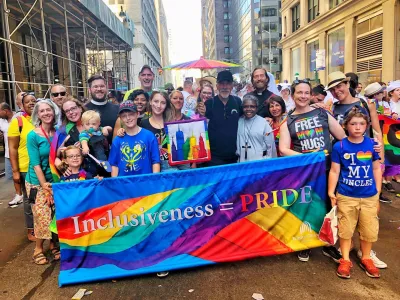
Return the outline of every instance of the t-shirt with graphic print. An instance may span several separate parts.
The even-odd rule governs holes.
[[[334,145],[331,156],[332,161],[340,165],[340,171],[338,187],[338,193],[345,196],[360,198],[364,198],[371,197],[377,194],[377,191],[373,174],[373,162],[380,159],[379,155],[373,148],[373,140],[365,136],[363,142],[357,144],[350,142],[347,137]]]
[[[331,151],[331,144],[328,119],[328,113],[322,109],[317,108],[306,113],[300,114],[289,114],[287,118],[287,124],[293,146],[293,150],[300,153],[309,153],[318,150],[326,150],[329,154]]]
[[[168,160],[167,137],[164,128],[160,129],[153,127],[150,122],[149,119],[143,119],[140,126],[145,129],[153,133],[157,140],[160,156],[160,160],[164,160],[168,161]]]
[[[141,128],[140,132],[133,136],[126,134],[122,137],[117,136],[113,141],[111,148],[110,155],[108,160],[111,166],[119,167],[118,176],[125,176],[152,173],[152,165],[160,162],[160,161],[157,141],[153,133],[145,129]]]

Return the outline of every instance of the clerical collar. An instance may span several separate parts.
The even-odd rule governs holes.
[[[264,92],[268,90],[266,89],[268,88],[264,89],[261,93],[256,91],[257,95],[263,95]]]
[[[91,102],[92,104],[100,106],[106,105],[108,101],[106,100],[103,102],[98,102],[92,99]]]

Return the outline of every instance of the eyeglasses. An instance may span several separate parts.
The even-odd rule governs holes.
[[[67,114],[67,115],[77,110],[78,108],[78,106],[75,106],[67,110],[64,110],[65,114]]]
[[[75,155],[68,155],[65,157],[70,158],[80,158],[83,156],[81,154],[77,154]]]
[[[60,95],[61,96],[65,96],[66,94],[66,92],[61,92],[57,93],[52,93],[53,98],[54,97],[58,97]]]

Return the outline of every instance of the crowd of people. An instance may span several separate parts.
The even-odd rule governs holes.
[[[358,253],[362,266],[369,277],[380,277],[379,268],[387,268],[372,249],[372,243],[377,241],[379,201],[390,202],[381,192],[381,185],[390,192],[396,191],[390,181],[400,181],[400,165],[386,166],[383,175],[384,157],[382,134],[378,118],[379,113],[398,120],[400,112],[400,81],[394,81],[387,85],[376,82],[367,86],[362,97],[356,74],[330,73],[327,86],[319,85],[312,87],[310,80],[296,80],[291,84],[276,85],[274,77],[263,68],[255,68],[251,75],[251,87],[234,87],[248,92],[241,97],[234,89],[233,74],[227,70],[219,72],[216,78],[209,76],[199,79],[195,91],[192,82],[185,81],[181,89],[168,84],[164,92],[153,88],[154,72],[145,64],[139,74],[140,87],[127,92],[122,101],[122,95],[108,93],[105,79],[97,74],[88,79],[90,102],[85,104],[69,95],[62,84],[52,85],[49,99],[38,100],[33,93],[20,92],[15,100],[21,111],[14,114],[6,103],[0,104],[0,129],[6,137],[6,175],[14,182],[15,196],[8,204],[13,207],[23,203],[28,239],[36,243],[32,259],[38,265],[50,263],[44,251],[44,241],[50,240],[49,248],[53,260],[60,260],[57,236],[50,228],[55,209],[51,186],[53,182],[95,179],[185,170],[322,151],[326,154],[328,208],[338,205],[340,249],[330,246],[323,247],[322,252],[339,264],[337,271],[338,277],[349,278],[352,264],[348,255],[353,246],[352,237],[357,226],[359,232],[361,248]],[[165,123],[201,118],[207,118],[211,155],[211,161],[200,164],[169,165]],[[308,261],[311,250],[298,252],[299,261]],[[169,272],[159,272],[160,277],[166,276]]]

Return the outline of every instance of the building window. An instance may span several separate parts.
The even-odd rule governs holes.
[[[224,24],[224,31],[229,31],[229,25],[228,24]]]
[[[224,0],[223,4],[224,8],[227,8],[231,7],[231,0]]]
[[[110,5],[114,5],[116,1],[117,0],[109,0],[108,3]]]
[[[317,54],[316,56],[317,51],[319,48],[319,41],[315,41],[308,44],[307,45],[307,49],[308,67],[307,78],[313,78],[315,75],[316,66],[316,62]]]
[[[224,20],[231,19],[231,13],[224,12]]]
[[[292,77],[294,81],[296,78],[299,79],[301,68],[301,52],[300,48],[296,48],[292,50],[292,58],[291,56],[292,62]]]
[[[343,0],[329,0],[329,8],[331,9],[337,6],[343,2],[345,1]]]
[[[298,28],[299,30],[300,24],[300,5],[298,4],[291,9],[292,15],[292,32],[295,32]]]
[[[277,15],[277,10],[278,9],[274,8],[263,7],[262,10],[262,17],[278,16]]]
[[[229,47],[225,47],[224,49],[224,53],[227,54],[232,54],[233,53],[233,49]]]
[[[233,37],[229,35],[225,35],[224,38],[224,42],[229,43],[227,42],[231,42],[232,38]]]
[[[328,58],[328,73],[331,73],[335,71],[339,71],[344,72],[344,66],[345,44],[345,32],[344,28],[343,28],[329,34],[328,37],[328,51],[329,49]]]
[[[310,22],[314,20],[319,14],[319,0],[308,0],[308,21]]]
[[[124,0],[118,0],[118,3],[116,4],[124,4]]]

